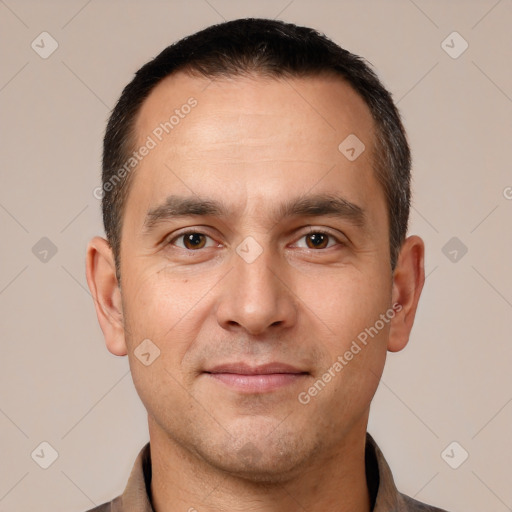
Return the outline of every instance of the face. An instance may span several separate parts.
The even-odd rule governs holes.
[[[373,173],[374,126],[369,110],[356,93],[339,78],[274,79],[250,78],[208,80],[179,73],[161,82],[144,103],[137,121],[138,146],[155,143],[137,165],[125,207],[121,247],[121,301],[122,327],[105,336],[113,353],[128,354],[135,386],[148,412],[151,438],[168,439],[214,467],[258,479],[285,476],[314,461],[331,456],[355,432],[365,432],[369,406],[383,369],[391,329],[399,314],[392,310],[396,290],[389,259],[389,224],[384,194]],[[340,143],[353,133],[361,141],[340,147]],[[174,112],[172,127],[161,128]]]

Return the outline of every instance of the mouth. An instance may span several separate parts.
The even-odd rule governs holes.
[[[236,391],[244,393],[262,393],[274,391],[297,383],[303,380],[310,373],[287,364],[274,362],[258,366],[251,366],[241,362],[218,365],[203,372],[210,378]]]

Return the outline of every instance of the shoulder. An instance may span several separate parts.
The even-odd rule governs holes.
[[[122,512],[121,501],[121,495],[111,501],[104,503],[86,511],[87,512]]]
[[[111,508],[111,502],[107,502],[109,503],[105,503],[87,511],[85,512],[110,512]]]
[[[446,510],[435,507],[418,501],[403,494],[400,494],[401,499],[402,497],[403,508],[400,509],[400,512],[417,512],[447,512]]]

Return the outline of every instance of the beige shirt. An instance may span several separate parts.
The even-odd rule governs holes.
[[[382,453],[371,436],[367,433],[365,460],[367,481],[372,503],[372,512],[447,512],[438,508],[421,503],[400,493],[396,488],[391,471]],[[124,492],[113,500],[87,512],[154,512],[149,495],[152,471],[150,453],[150,446],[148,442],[140,452],[136,460]]]

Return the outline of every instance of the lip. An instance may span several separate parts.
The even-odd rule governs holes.
[[[228,363],[215,366],[205,371],[208,373],[228,373],[248,375],[264,375],[280,373],[281,374],[293,374],[308,373],[303,370],[297,368],[286,363],[274,362],[256,366],[252,366],[243,362],[235,362],[231,363]]]
[[[288,364],[276,362],[256,366],[252,366],[242,362],[236,362],[219,365],[205,371],[204,373],[209,377],[225,385],[234,390],[245,393],[261,393],[274,391],[298,382],[308,375],[309,373]]]

